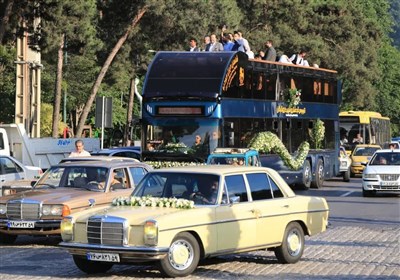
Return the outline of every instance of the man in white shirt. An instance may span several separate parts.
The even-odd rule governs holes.
[[[69,157],[82,157],[91,156],[90,153],[84,150],[84,145],[82,140],[77,140],[75,143],[76,150],[70,153]]]
[[[293,64],[303,66],[309,66],[309,64],[307,60],[305,60],[306,52],[307,51],[302,50],[297,54],[293,54],[289,59]]]

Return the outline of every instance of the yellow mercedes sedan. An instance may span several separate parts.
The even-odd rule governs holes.
[[[181,167],[153,170],[144,177],[129,197],[121,197],[114,199],[110,207],[93,208],[68,216],[61,222],[62,240],[60,246],[67,248],[72,255],[76,266],[85,273],[105,273],[115,264],[126,264],[146,261],[155,261],[163,275],[170,277],[182,277],[191,274],[196,268],[201,259],[222,255],[266,249],[273,250],[280,263],[294,263],[300,260],[303,253],[305,242],[304,236],[317,234],[326,230],[329,210],[326,200],[320,197],[297,196],[276,171],[268,168],[257,167],[213,165],[207,166]]]

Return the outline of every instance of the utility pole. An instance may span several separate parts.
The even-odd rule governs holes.
[[[43,66],[41,63],[41,55],[39,46],[39,42],[41,34],[40,25],[40,19],[38,12],[39,4],[35,2],[35,16],[33,22],[33,30],[30,34],[28,31],[27,23],[23,22],[17,35],[17,55],[15,63],[16,65],[16,88],[15,111],[15,123],[19,124],[23,124],[28,136],[33,137],[40,137],[40,118],[41,96],[41,70]]]

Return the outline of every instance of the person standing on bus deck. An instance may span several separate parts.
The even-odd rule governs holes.
[[[72,153],[68,156],[71,157],[82,157],[91,156],[91,154],[85,150],[84,149],[84,145],[82,140],[76,140],[75,145],[76,148],[75,151],[71,152]]]
[[[204,38],[204,47],[203,51],[209,51],[210,43],[210,36],[206,35]]]
[[[270,61],[276,61],[276,51],[274,47],[273,46],[273,42],[272,40],[268,40],[265,44],[266,48],[267,46],[266,54],[263,58],[263,60]]]
[[[309,64],[307,60],[305,60],[305,58],[306,54],[307,54],[305,50],[301,50],[299,53],[295,54],[292,55],[289,59],[293,64],[303,66],[309,66]]]
[[[353,139],[352,143],[358,144],[362,144],[363,142],[363,138],[362,138],[360,133],[357,133],[356,137]]]
[[[209,45],[209,50],[207,51],[214,52],[218,51],[222,51],[224,50],[223,46],[219,41],[218,43],[217,36],[215,34],[211,34],[210,39],[211,41]]]
[[[189,47],[188,51],[193,52],[200,51],[199,47],[197,45],[197,41],[196,39],[192,37],[191,39],[190,37],[189,43]]]

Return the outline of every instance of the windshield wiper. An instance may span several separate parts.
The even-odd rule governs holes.
[[[39,183],[41,184],[36,184],[35,188],[38,186],[47,186],[54,189],[58,187],[57,186],[52,184],[46,183]]]

